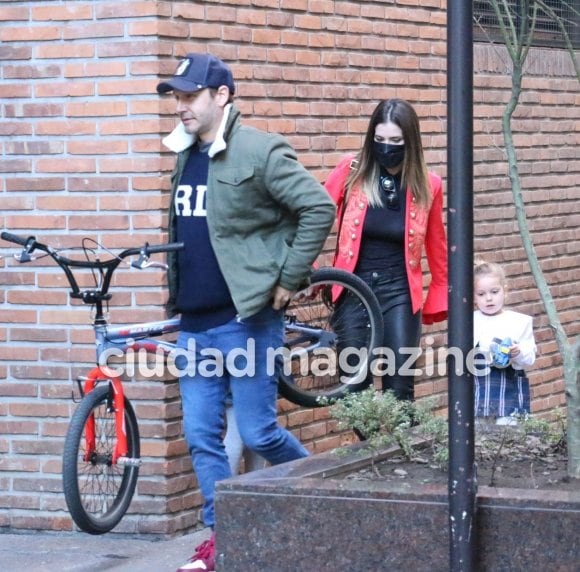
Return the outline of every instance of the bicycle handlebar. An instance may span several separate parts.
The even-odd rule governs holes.
[[[142,254],[146,256],[153,254],[180,250],[184,248],[184,243],[173,243],[154,245],[149,245],[147,242],[143,247],[127,249],[118,254],[116,258],[105,261],[86,261],[72,260],[59,255],[58,252],[47,245],[37,242],[35,236],[24,237],[10,233],[6,231],[1,231],[0,236],[3,240],[17,244],[25,247],[26,253],[30,255],[35,250],[39,250],[47,254],[69,266],[73,266],[91,268],[105,268],[109,266],[114,262],[132,255]]]
[[[108,290],[113,272],[124,258],[134,255],[140,255],[140,259],[130,265],[141,269],[151,265],[147,263],[149,255],[164,252],[175,252],[184,248],[183,242],[152,245],[146,243],[142,247],[126,249],[113,258],[104,261],[96,260],[74,260],[61,256],[58,251],[46,245],[36,241],[35,236],[24,237],[16,235],[6,231],[1,231],[0,236],[3,240],[23,246],[22,252],[14,257],[21,263],[29,262],[34,258],[30,255],[36,250],[44,252],[52,258],[66,274],[72,291],[71,296],[82,300],[87,303],[96,303],[102,300],[110,298]],[[96,269],[105,270],[101,289],[81,292],[70,267]]]
[[[24,246],[30,238],[34,237],[30,237],[26,239],[17,235],[15,235],[6,231],[3,231],[0,235],[0,237],[4,240],[18,244]]]

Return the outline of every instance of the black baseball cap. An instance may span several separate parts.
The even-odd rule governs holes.
[[[223,85],[227,86],[232,95],[235,91],[235,87],[232,74],[230,68],[222,61],[218,58],[210,54],[194,53],[190,53],[180,62],[172,78],[166,81],[159,83],[157,87],[157,92],[161,94],[174,90],[181,91],[187,93],[193,93],[205,88],[212,88],[216,89]]]

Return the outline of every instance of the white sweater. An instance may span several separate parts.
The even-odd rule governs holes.
[[[488,352],[494,337],[502,340],[508,337],[511,338],[513,344],[518,344],[520,348],[520,354],[510,360],[510,364],[516,369],[523,369],[534,364],[536,353],[536,346],[532,328],[533,317],[510,310],[503,310],[499,313],[491,316],[484,314],[477,309],[474,313],[474,345],[479,347],[483,352]]]

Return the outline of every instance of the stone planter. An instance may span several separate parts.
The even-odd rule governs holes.
[[[230,572],[247,571],[282,572],[354,570],[368,572],[390,571],[447,572],[449,567],[448,499],[446,486],[426,485],[411,489],[393,483],[332,479],[338,475],[353,472],[370,463],[370,454],[361,452],[361,445],[352,447],[346,456],[330,452],[244,475],[219,483],[216,496],[218,570]],[[577,539],[580,528],[580,492],[550,491],[480,487],[477,494],[476,533],[478,571],[534,570],[572,572],[580,571],[580,544]],[[385,451],[378,458],[384,458],[394,451]]]

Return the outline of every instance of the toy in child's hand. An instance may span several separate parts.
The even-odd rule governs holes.
[[[508,366],[510,362],[510,349],[513,344],[511,338],[507,337],[502,340],[495,337],[490,345],[490,350],[492,361],[492,365],[499,368],[504,368]]]

